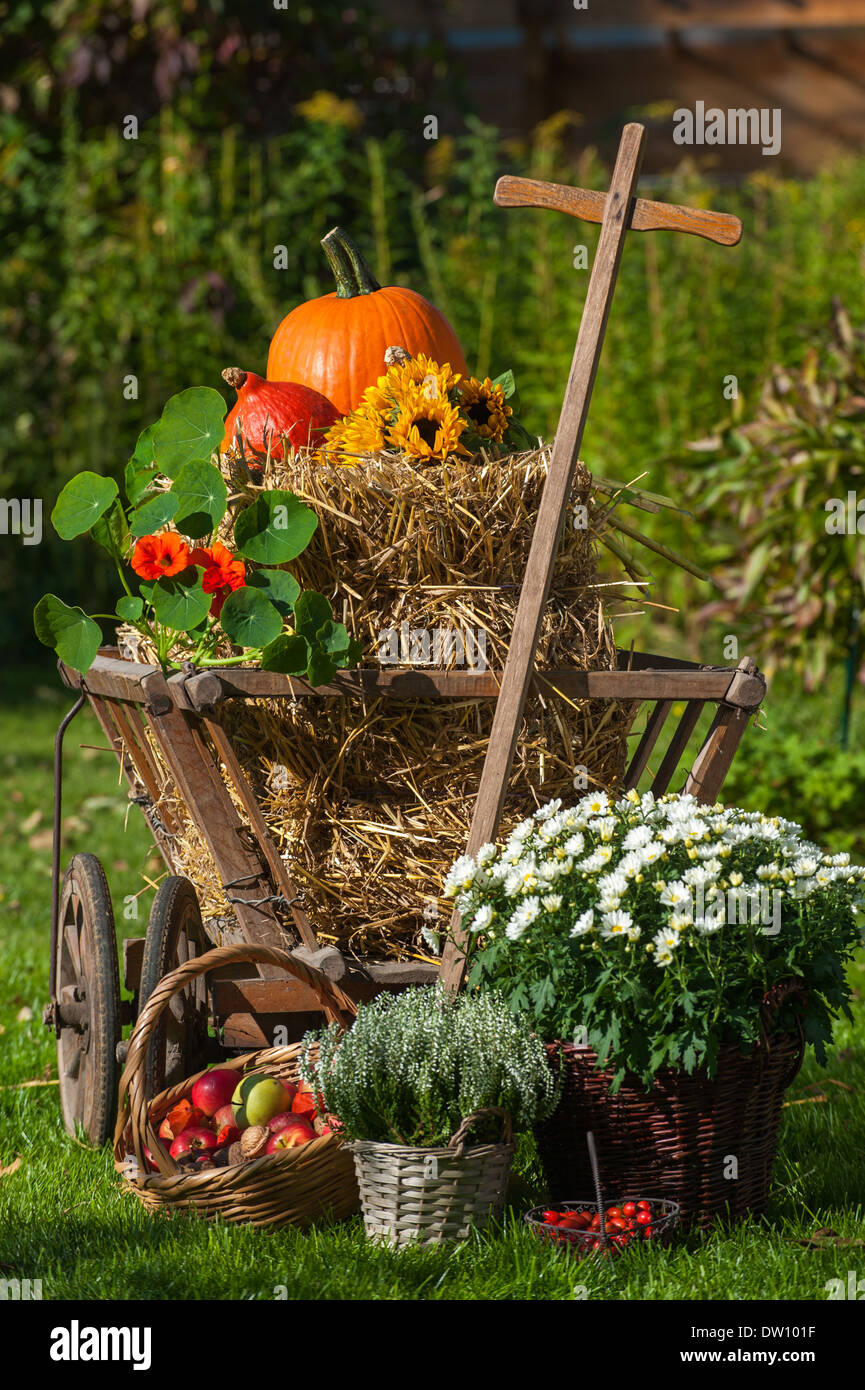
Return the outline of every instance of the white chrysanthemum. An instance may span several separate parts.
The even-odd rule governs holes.
[[[780,876],[781,870],[780,866],[774,863],[757,866],[756,873],[757,878],[763,881],[771,880]]]
[[[660,902],[667,906],[682,909],[683,905],[692,906],[692,894],[688,885],[680,880],[676,880],[666,884],[660,896]]]
[[[585,814],[593,816],[601,816],[605,814],[609,807],[609,798],[605,792],[591,793],[581,799],[580,807]]]
[[[524,878],[522,870],[518,866],[512,868],[504,882],[504,891],[508,897],[516,897],[522,890],[524,882]]]
[[[696,921],[695,925],[698,932],[702,935],[709,935],[718,931],[725,923],[725,913],[723,910],[719,912],[707,914]]]
[[[602,893],[613,893],[622,894],[627,890],[628,884],[626,876],[617,869],[600,877],[597,882],[597,890]]]
[[[832,865],[839,866],[847,866],[850,862],[850,856],[848,852],[841,852],[831,857],[830,862]]]
[[[644,824],[635,826],[628,831],[622,842],[624,850],[636,849],[648,844],[653,838],[653,832],[650,826]]]
[[[667,851],[665,845],[654,839],[650,842],[633,852],[640,857],[641,865],[647,865],[659,862],[662,858],[666,857]]]
[[[684,912],[672,912],[668,920],[669,927],[672,931],[680,932],[689,928],[692,924],[692,914]]]
[[[582,853],[585,845],[585,838],[582,833],[576,832],[565,841],[563,848],[568,855],[576,856]]]
[[[557,814],[560,810],[562,806],[562,802],[561,798],[555,798],[545,805],[537,809],[534,814],[535,821],[544,821],[548,820]]]
[[[491,923],[495,915],[494,910],[490,904],[484,904],[476,913],[469,927],[469,931],[473,933],[479,932],[486,929]]]
[[[673,950],[679,944],[680,938],[679,933],[669,925],[660,929],[653,938],[653,942],[657,950]]]
[[[601,919],[601,934],[605,939],[609,939],[620,936],[627,936],[629,930],[633,925],[633,919],[630,913],[623,911],[604,912]]]
[[[816,872],[818,867],[818,863],[816,859],[810,856],[805,855],[795,860],[792,866],[793,870],[797,877],[812,877]]]
[[[498,860],[489,871],[491,879],[494,883],[504,882],[512,870],[512,866],[504,860]]]
[[[597,835],[602,842],[609,843],[612,839],[617,826],[616,817],[608,816],[591,820],[588,824],[588,829]]]
[[[594,873],[604,868],[609,863],[612,856],[612,850],[607,846],[600,846],[590,855],[578,863],[577,868],[585,872]]]
[[[563,899],[561,893],[545,894],[541,899],[542,904],[545,910],[549,912],[557,912],[561,907]]]
[[[478,865],[483,866],[490,864],[497,854],[495,843],[489,842],[481,846],[476,856],[476,861]]]
[[[594,922],[594,911],[588,908],[575,922],[570,932],[570,937],[578,937],[587,933],[593,928]]]
[[[541,910],[539,898],[535,897],[530,897],[515,910],[505,930],[506,937],[511,940],[518,940],[525,931],[537,918]]]
[[[474,859],[469,856],[465,855],[459,857],[452,866],[445,880],[444,889],[444,897],[453,898],[461,891],[467,891],[475,881],[476,865]]]
[[[644,865],[644,861],[640,850],[635,850],[627,853],[620,859],[616,867],[616,871],[620,874],[624,875],[627,879],[631,879],[641,872]]]
[[[657,964],[662,967],[668,966],[673,960],[673,955],[670,949],[664,947],[655,950],[654,959]]]
[[[694,887],[707,884],[715,878],[716,874],[710,872],[704,864],[697,864],[685,871],[682,876],[683,882]]]

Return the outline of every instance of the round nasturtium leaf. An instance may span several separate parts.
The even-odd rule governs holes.
[[[123,555],[127,548],[130,532],[123,506],[117,496],[108,511],[96,520],[91,530],[92,537],[108,552],[119,557]]]
[[[316,686],[328,683],[334,678],[337,668],[332,658],[318,646],[314,645],[311,649],[307,669],[307,677],[311,685]]]
[[[281,633],[283,621],[282,616],[260,590],[245,586],[231,592],[225,600],[220,617],[222,628],[232,641],[243,647],[263,647],[272,642]]]
[[[34,630],[41,643],[54,649],[64,663],[84,675],[91,665],[102,640],[101,631],[97,623],[79,607],[70,607],[55,595],[47,594],[40,599],[34,610]]]
[[[156,619],[162,624],[179,631],[188,631],[196,627],[205,617],[209,611],[213,596],[203,591],[200,570],[194,568],[172,577],[160,577],[152,586],[150,597]]]
[[[208,387],[196,387],[181,392],[171,397],[164,408],[161,418],[153,427],[150,439],[157,470],[172,479],[177,477],[185,465],[193,461],[209,461],[214,451],[218,449],[223,437],[223,423],[226,412],[226,405],[220,393]]]
[[[295,676],[302,676],[306,674],[309,658],[309,646],[304,637],[294,634],[281,634],[266,646],[262,652],[260,664],[262,669]]]
[[[51,515],[52,522],[58,535],[65,540],[70,540],[88,531],[109,508],[119,492],[116,482],[110,478],[85,470],[73,477],[62,489]]]
[[[119,618],[128,622],[136,622],[140,617],[143,610],[143,598],[133,595],[127,596],[125,595],[118,599],[116,606],[116,613]]]
[[[344,654],[348,651],[351,639],[344,625],[328,618],[316,632],[316,642],[325,652],[334,657]]]
[[[325,596],[314,591],[306,591],[299,596],[294,606],[295,621],[294,619],[295,630],[312,641],[323,625],[332,620],[331,604]]]
[[[248,574],[247,585],[261,590],[270,601],[285,618],[293,612],[295,602],[300,594],[300,587],[296,579],[286,571],[279,569],[262,569]]]
[[[316,529],[318,522],[314,512],[293,494],[280,490],[270,490],[260,494],[254,503],[239,514],[235,523],[234,533],[237,552],[248,559],[264,565],[279,565],[295,558],[305,549]]]
[[[159,493],[136,508],[130,516],[130,530],[133,537],[137,538],[160,531],[175,516],[179,500],[168,491]]]
[[[227,486],[221,474],[210,462],[194,460],[183,467],[172,484],[171,493],[176,499],[175,525],[181,533],[194,539],[200,539],[214,531],[225,514],[227,503]]]

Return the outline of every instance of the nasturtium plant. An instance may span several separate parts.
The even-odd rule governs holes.
[[[125,506],[114,480],[87,470],[73,477],[60,492],[51,517],[58,534],[67,541],[88,533],[111,555],[123,590],[113,613],[92,615],[52,594],[44,595],[34,610],[35,633],[68,667],[85,674],[104,639],[98,621],[128,623],[150,641],[165,672],[184,660],[199,668],[258,663],[265,669],[306,677],[314,686],[332,680],[338,667],[356,666],[363,648],[335,618],[325,595],[302,591],[295,577],[280,567],[300,555],[319,525],[314,512],[292,493],[265,489],[227,525],[228,487],[217,464],[226,406],[220,394],[208,388],[190,388],[169,399],[159,420],[142,432],[124,472]]]

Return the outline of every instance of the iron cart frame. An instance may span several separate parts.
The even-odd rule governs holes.
[[[54,875],[50,999],[44,1018],[57,1035],[61,1099],[67,1129],[82,1125],[94,1144],[104,1142],[113,1127],[118,1064],[126,1056],[121,1034],[166,971],[213,945],[191,884],[179,874],[172,850],[174,827],[168,807],[158,805],[162,779],[147,736],[149,730],[186,809],[208,847],[236,916],[236,927],[221,931],[221,939],[292,948],[326,975],[358,1003],[381,991],[435,980],[440,968],[431,964],[349,959],[319,942],[219,715],[225,699],[349,697],[496,700],[502,673],[388,668],[339,672],[332,684],[313,688],[304,680],[246,667],[198,672],[189,667],[167,678],[158,667],[119,660],[112,649],[103,649],[84,678],[60,663],[61,678],[79,697],[59,728],[55,749]],[[648,769],[656,796],[666,792],[705,708],[714,706],[714,717],[681,787],[707,804],[716,801],[747,723],[762,704],[766,679],[747,658],[734,668],[705,666],[648,654],[619,651],[619,670],[604,671],[557,670],[533,674],[532,693],[651,704],[644,731],[629,761],[622,787],[635,788]],[[67,726],[87,701],[90,705],[128,781],[130,801],[141,807],[168,872],[154,900],[146,936],[123,941],[123,983],[134,999],[122,1003],[112,907],[104,874],[95,855],[76,854],[60,882],[60,810],[62,794],[62,742]],[[322,1021],[318,996],[304,984],[262,965],[254,976],[241,969],[216,971],[179,998],[152,1051],[150,1083],[154,1091],[177,1081],[207,1061],[230,1052],[271,1045],[277,1026],[291,1042]],[[670,735],[658,765],[648,767],[667,721]],[[216,759],[231,782],[249,824],[243,823]],[[682,713],[670,720],[675,705],[683,703]]]

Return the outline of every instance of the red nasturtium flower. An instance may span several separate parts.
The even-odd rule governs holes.
[[[142,537],[136,542],[131,561],[132,569],[146,580],[155,580],[163,576],[174,576],[187,568],[190,562],[189,547],[176,532],[164,531],[158,534],[153,534]]]
[[[204,592],[214,595],[210,611],[212,616],[218,617],[228,593],[246,585],[244,562],[232,555],[226,546],[216,541],[211,547],[196,547],[191,553],[189,559],[191,564],[203,567],[204,571],[202,585]]]

